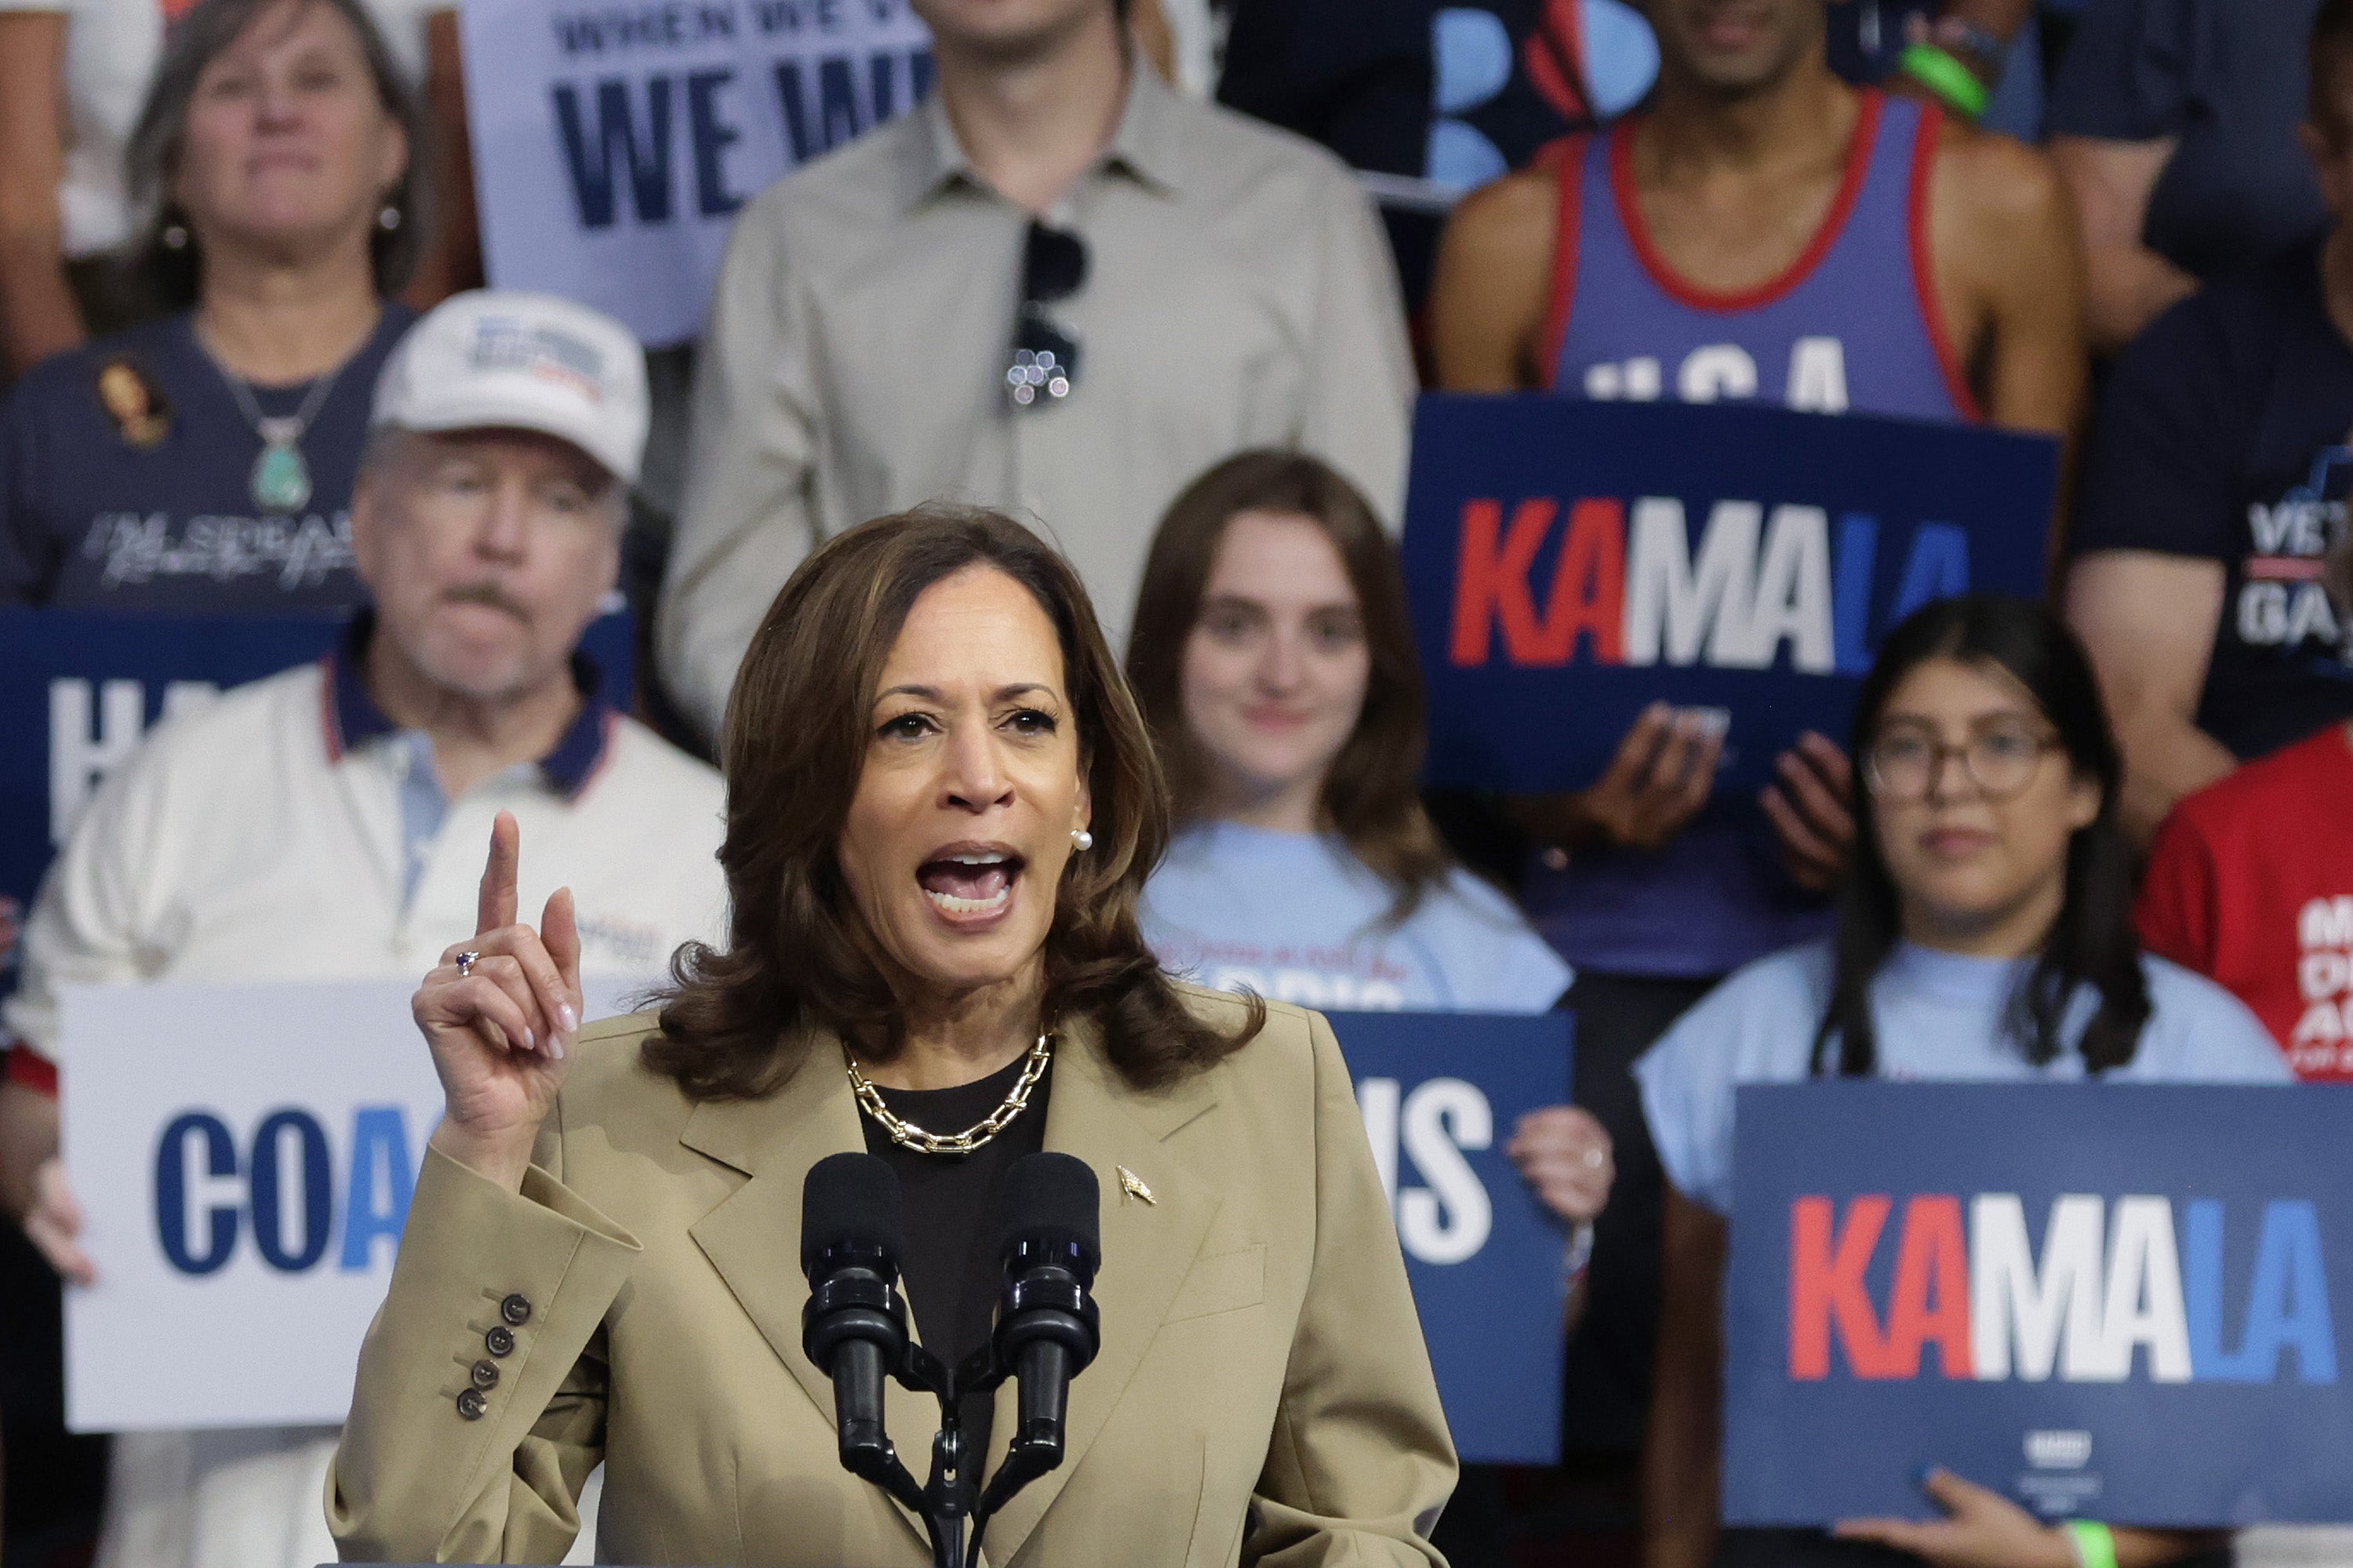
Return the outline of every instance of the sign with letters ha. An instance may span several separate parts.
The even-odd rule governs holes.
[[[1883,633],[1923,602],[1971,588],[2040,595],[2056,473],[2056,443],[2046,438],[1854,414],[1827,415],[1766,407],[1581,400],[1535,394],[1513,397],[1425,396],[1417,413],[1403,552],[1413,620],[1430,692],[1430,782],[1531,792],[1581,788],[1599,778],[1638,714],[1652,701],[1704,710],[1728,727],[1718,785],[1752,790],[1767,779],[1775,757],[1808,727],[1844,742],[1854,690]]]
[[[1773,1525],[1934,1512],[1912,1478],[1925,1465],[1942,1465],[2040,1513],[2180,1528],[2353,1520],[2353,1342],[2346,1334],[2353,1302],[2353,1097],[2333,1086],[1994,1086],[1836,1082],[1740,1088],[1726,1318],[1724,1504],[1728,1523]]]
[[[1468,1462],[1550,1464],[1558,1459],[1563,1347],[1565,1229],[1533,1195],[1503,1150],[1520,1116],[1569,1099],[1571,1018],[1565,1012],[1531,1015],[1366,1012],[1328,1013],[1349,1065],[1375,1159],[1388,1193],[1425,1337],[1454,1441]]]
[[[317,659],[336,642],[343,622],[330,617],[176,616],[0,608],[0,995],[15,988],[16,935],[56,848],[63,844],[92,793],[157,723],[210,702],[224,690]],[[627,710],[632,687],[633,620],[617,611],[593,621],[582,642],[603,673],[607,700]]]
[[[650,347],[697,336],[735,212],[767,184],[921,101],[932,79],[929,34],[905,0],[504,0],[460,7],[470,125],[484,259],[494,287],[555,292],[596,307],[625,322]]]

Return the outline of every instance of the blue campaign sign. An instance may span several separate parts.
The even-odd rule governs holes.
[[[48,862],[92,792],[161,717],[208,700],[219,691],[318,658],[336,641],[343,622],[331,617],[185,617],[42,609],[0,609],[0,992],[14,989],[16,926],[29,907]],[[630,617],[618,612],[593,623],[582,644],[601,667],[607,698],[626,708],[631,688],[634,641]]]
[[[2055,484],[2057,443],[2046,438],[1851,414],[1830,416],[1763,407],[1450,395],[1424,397],[1417,413],[1403,552],[1413,620],[1429,688],[1430,782],[1526,791],[1582,788],[1599,775],[1639,712],[1654,700],[1729,717],[1719,786],[1749,789],[1764,782],[1776,755],[1808,727],[1844,741],[1855,687],[1884,630],[1923,602],[1968,588],[2039,595]]]
[[[1932,1514],[1912,1477],[1940,1464],[2043,1514],[2179,1527],[2353,1520],[2353,1385],[2345,1314],[2353,1310],[2353,1097],[2332,1086],[2012,1086],[1832,1082],[1739,1089],[1731,1256],[1726,1298],[1724,1514],[1734,1524],[1813,1524],[1855,1516]]]
[[[1408,1269],[1453,1439],[1469,1462],[1551,1464],[1558,1459],[1563,1349],[1563,1228],[1532,1194],[1503,1151],[1516,1121],[1528,1111],[1568,1101],[1572,1021],[1564,1012],[1532,1015],[1362,1012],[1327,1014],[1347,1059],[1372,1147],[1391,1200]]]

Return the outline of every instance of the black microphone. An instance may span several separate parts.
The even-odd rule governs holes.
[[[1018,1417],[1007,1459],[987,1489],[997,1500],[1061,1461],[1069,1382],[1092,1361],[1100,1344],[1099,1315],[1089,1290],[1101,1260],[1098,1181],[1089,1166],[1071,1155],[1048,1152],[1023,1157],[1008,1170],[997,1204],[1005,1281],[991,1344],[997,1366],[1018,1376]],[[983,1512],[996,1511],[985,1499]]]
[[[800,1263],[812,1289],[803,1313],[803,1348],[811,1361],[828,1375],[834,1385],[841,1463],[847,1469],[895,1490],[889,1472],[903,1475],[884,1427],[884,1385],[906,1352],[909,1339],[903,1301],[895,1285],[903,1245],[901,1182],[884,1160],[864,1152],[831,1154],[810,1168],[805,1180]]]

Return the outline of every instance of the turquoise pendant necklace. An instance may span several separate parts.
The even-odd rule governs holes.
[[[264,514],[290,514],[306,506],[313,489],[309,468],[298,444],[306,426],[301,418],[261,418],[253,422],[264,443],[251,472],[250,494]]]
[[[299,444],[341,376],[343,366],[313,379],[295,415],[264,416],[250,385],[230,372],[216,356],[214,361],[243,415],[263,444],[250,472],[249,494],[262,515],[287,515],[303,509],[311,499],[314,488],[310,468]]]

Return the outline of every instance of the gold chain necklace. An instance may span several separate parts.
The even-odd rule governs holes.
[[[1002,1103],[987,1118],[958,1134],[935,1134],[906,1121],[890,1109],[876,1086],[864,1075],[845,1047],[846,1068],[858,1104],[899,1145],[924,1154],[958,1155],[973,1152],[987,1143],[1021,1113],[1050,1059],[1050,1035],[1042,1032],[1028,1055],[1025,1068]]]

